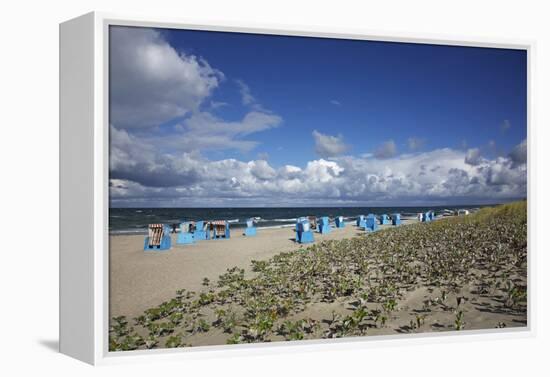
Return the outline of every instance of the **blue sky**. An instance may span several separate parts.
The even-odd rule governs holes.
[[[402,204],[501,201],[526,196],[526,52],[518,50],[478,48],[178,30],[117,27],[111,31],[111,196],[113,205],[189,206],[194,197],[208,197],[217,205],[260,205],[266,202],[292,204],[308,193],[318,205]],[[458,176],[464,186],[462,191],[448,189]],[[427,175],[428,162],[437,166],[437,157],[441,166]],[[217,174],[215,182],[208,175],[207,169]]]
[[[354,146],[354,153],[366,153],[382,141],[393,138],[397,144],[405,149],[407,139],[412,136],[426,139],[426,148],[461,146],[464,140],[470,146],[482,145],[493,139],[503,150],[508,150],[526,137],[526,51],[362,41],[188,31],[164,31],[167,39],[175,48],[206,58],[212,67],[219,67],[228,78],[238,78],[248,84],[256,98],[271,110],[284,117],[285,125],[268,131],[255,138],[263,143],[257,150],[269,152],[275,164],[303,162],[315,157],[311,132],[315,129],[327,134],[340,133],[347,139],[361,141],[360,145]],[[240,99],[237,85],[228,80],[212,98],[217,101],[238,105]],[[226,119],[239,118],[246,109],[234,105],[221,108],[217,112]],[[501,126],[507,120],[511,126],[507,132],[500,132]],[[304,153],[304,139],[309,146],[309,153]],[[276,147],[283,147],[286,153],[277,153]]]

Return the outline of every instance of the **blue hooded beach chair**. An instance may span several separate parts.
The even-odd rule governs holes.
[[[230,230],[229,223],[225,220],[218,220],[216,221],[212,221],[211,224],[213,228],[213,238],[220,238],[229,239],[230,237]]]
[[[311,224],[308,218],[302,217],[297,220],[296,227],[296,242],[303,243],[310,243],[314,242],[314,237],[313,232],[311,229]]]
[[[422,222],[429,222],[431,221],[431,217],[430,212],[426,212],[422,214]]]
[[[379,219],[380,226],[381,225],[389,225],[391,223],[389,218],[386,214],[382,214]]]
[[[195,224],[195,228],[193,232],[194,239],[195,241],[200,240],[205,240],[209,239],[208,224],[207,224],[203,221],[197,221]]]
[[[359,215],[356,221],[356,225],[359,227],[364,228],[366,225],[365,220],[365,216],[363,215]]]
[[[338,216],[337,218],[336,216],[335,223],[337,228],[344,228],[345,226],[345,224],[343,216]]]
[[[318,222],[318,229],[319,233],[323,234],[327,234],[330,233],[331,229],[331,228],[328,217],[324,216],[325,217],[321,217]]]
[[[171,246],[170,228],[168,225],[160,224],[149,224],[148,230],[148,234],[145,238],[144,243],[144,251],[157,251],[170,250]]]
[[[399,213],[395,213],[391,215],[392,224],[395,225],[399,225],[401,224],[401,220],[400,215]]]
[[[194,233],[195,225],[193,222],[182,222],[180,225],[180,231],[178,234],[176,242],[178,244],[191,244],[195,243]]]
[[[374,214],[370,214],[366,217],[365,222],[365,230],[368,231],[375,231],[378,229],[378,225],[376,220],[376,216]]]
[[[245,228],[244,235],[250,237],[250,236],[254,236],[257,234],[257,230],[255,226],[254,225],[254,219],[251,218],[246,221],[247,227]]]

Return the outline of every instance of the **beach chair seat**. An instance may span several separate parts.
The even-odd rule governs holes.
[[[170,249],[171,245],[170,229],[169,226],[162,224],[149,224],[148,229],[148,234],[145,238],[144,243],[144,251],[157,251],[166,250]]]

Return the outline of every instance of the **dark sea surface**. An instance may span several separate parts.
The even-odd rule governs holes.
[[[481,206],[461,206],[411,207],[321,207],[277,208],[109,208],[109,230],[111,234],[145,234],[149,223],[160,223],[171,224],[186,221],[211,220],[228,220],[232,227],[245,227],[247,219],[253,217],[260,218],[257,223],[257,227],[280,227],[295,224],[297,218],[303,216],[328,216],[332,219],[338,216],[343,216],[348,220],[354,220],[359,215],[365,215],[372,213],[376,215],[385,214],[400,213],[403,218],[415,218],[417,213],[432,210],[437,214],[441,214],[446,210],[466,209],[475,210]]]

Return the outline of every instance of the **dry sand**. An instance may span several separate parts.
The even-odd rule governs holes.
[[[242,229],[233,229],[230,239],[200,241],[192,245],[176,245],[176,235],[172,234],[172,249],[162,252],[143,252],[144,235],[110,235],[110,263],[109,267],[110,283],[110,317],[125,315],[130,318],[140,315],[144,311],[174,297],[178,289],[198,291],[202,288],[202,282],[205,277],[214,281],[229,268],[236,266],[249,271],[251,260],[265,260],[279,253],[296,250],[303,246],[294,241],[295,233],[293,228],[258,228],[258,234],[254,237],[246,237],[242,235]],[[345,228],[334,229],[328,234],[315,233],[315,244],[324,240],[338,240],[366,233],[349,222]],[[404,224],[413,220],[403,220]],[[381,226],[382,229],[389,226]]]

